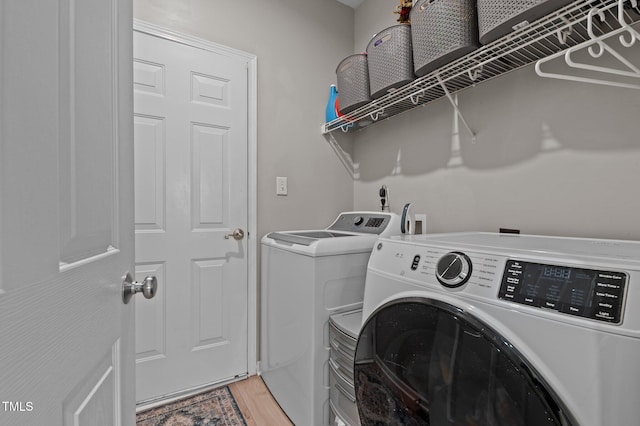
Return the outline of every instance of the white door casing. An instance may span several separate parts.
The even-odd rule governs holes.
[[[122,302],[122,276],[133,267],[133,170],[131,0],[64,0],[43,2],[36,0],[5,0],[0,3],[0,340],[0,425],[131,425],[135,423],[134,307]]]
[[[141,280],[146,275],[157,275],[161,288],[155,300],[136,306],[137,401],[141,405],[255,372],[255,285],[250,278],[249,263],[256,244],[247,236],[240,240],[225,238],[234,228],[253,229],[251,159],[252,154],[251,107],[251,75],[254,71],[254,57],[136,21],[134,35],[134,111],[136,182],[136,279]]]

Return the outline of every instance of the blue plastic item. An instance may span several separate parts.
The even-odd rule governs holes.
[[[326,123],[330,122],[338,118],[338,115],[336,107],[336,103],[338,96],[338,92],[335,84],[330,85],[330,93],[329,98],[326,109]]]

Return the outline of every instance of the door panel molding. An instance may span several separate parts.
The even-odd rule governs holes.
[[[197,123],[191,123],[192,153],[191,163],[192,177],[192,229],[197,230],[217,228],[228,219],[225,214],[229,210],[226,202],[230,195],[228,190],[229,186],[224,177],[229,166],[229,159],[227,155],[228,134],[229,128],[220,126],[216,126]],[[222,200],[222,203],[211,202],[213,200]]]
[[[143,361],[166,358],[166,334],[167,326],[165,322],[166,306],[165,291],[159,291],[154,297],[158,303],[137,304],[135,311],[136,323],[141,323],[142,319],[153,318],[152,322],[143,324],[148,331],[140,336],[136,336],[136,355],[138,361]],[[136,265],[135,281],[142,282],[146,276],[156,276],[160,283],[166,282],[166,269],[164,261],[155,263],[140,263]]]
[[[157,232],[164,232],[166,214],[165,203],[166,183],[165,178],[166,170],[166,134],[165,130],[166,124],[164,118],[145,115],[135,114],[134,119],[135,137],[136,143],[134,157],[143,159],[144,164],[134,170],[135,182],[135,193],[144,195],[142,202],[138,202],[140,197],[136,198],[135,213],[135,225],[136,231]]]
[[[71,392],[63,402],[62,407],[65,425],[97,424],[118,426],[122,425],[121,407],[114,399],[119,386],[120,368],[120,341],[118,338],[109,352],[89,375],[75,388]]]
[[[111,248],[118,247],[118,184],[114,178],[118,172],[118,150],[117,146],[119,93],[118,89],[117,34],[119,23],[117,2],[62,0],[60,6],[59,50],[61,58],[59,65],[60,83],[59,112],[60,228],[60,267],[109,252]],[[81,160],[89,153],[96,154],[105,161],[88,165]],[[91,101],[97,96],[109,101],[103,104]]]

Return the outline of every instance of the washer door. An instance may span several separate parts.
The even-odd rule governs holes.
[[[392,301],[378,309],[369,317],[360,334],[356,351],[354,377],[358,410],[362,425],[503,425],[507,426],[532,425],[570,425],[575,423],[551,389],[543,381],[530,364],[513,346],[490,327],[468,313],[447,303],[427,298],[409,298]]]

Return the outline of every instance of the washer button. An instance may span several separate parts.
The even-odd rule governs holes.
[[[415,271],[418,268],[421,256],[419,255],[415,255],[412,262],[411,266],[411,270]]]

